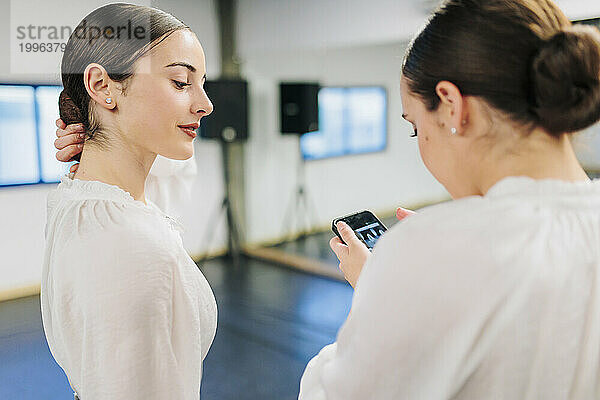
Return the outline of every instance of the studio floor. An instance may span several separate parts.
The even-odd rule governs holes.
[[[219,311],[217,335],[205,362],[201,390],[201,400],[242,400],[297,399],[300,378],[307,363],[323,346],[334,341],[336,333],[348,314],[352,296],[352,288],[346,283],[303,273],[273,264],[243,257],[237,269],[228,259],[222,258],[205,261],[201,268],[212,287],[216,297]],[[0,303],[0,400],[47,400],[72,399],[72,393],[65,376],[50,354],[41,323],[39,295]]]

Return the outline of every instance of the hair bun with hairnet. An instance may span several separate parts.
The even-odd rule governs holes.
[[[600,119],[600,33],[596,28],[582,25],[575,25],[557,33],[543,43],[538,52],[532,60],[531,69],[533,111],[539,119],[540,125],[551,133],[576,132],[592,125]]]
[[[80,123],[84,122],[81,111],[68,94],[63,89],[59,97],[59,115],[62,120],[66,125]]]

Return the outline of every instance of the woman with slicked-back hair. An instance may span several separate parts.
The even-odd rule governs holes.
[[[330,244],[348,281],[355,289],[351,312],[333,344],[325,347],[307,366],[300,386],[300,400],[479,399],[600,399],[600,180],[590,180],[575,157],[570,136],[600,120],[600,32],[589,26],[574,26],[551,0],[445,0],[407,48],[400,84],[404,118],[413,125],[423,162],[436,179],[446,188],[454,200],[424,208],[417,213],[399,210],[399,217],[405,217],[380,239],[371,255],[346,224],[337,226],[344,241],[334,238]]]
[[[168,399],[199,400],[202,364],[215,336],[217,317],[216,302],[208,283],[184,248],[180,234],[182,226],[145,196],[145,181],[157,156],[174,160],[189,160],[193,155],[193,138],[201,118],[211,113],[213,107],[203,88],[206,77],[204,52],[195,34],[183,23],[171,15],[154,8],[122,3],[113,3],[94,10],[81,21],[67,42],[61,66],[64,89],[59,98],[60,119],[71,127],[80,125],[84,143],[77,170],[63,176],[59,185],[48,195],[45,251],[41,291],[41,305],[44,330],[52,354],[65,373],[78,399],[85,400]]]

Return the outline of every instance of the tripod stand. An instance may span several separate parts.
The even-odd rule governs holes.
[[[221,141],[222,156],[224,187],[225,193],[219,208],[214,212],[212,217],[209,219],[210,223],[206,228],[205,239],[203,243],[206,243],[206,250],[205,254],[198,262],[199,265],[206,260],[213,235],[215,226],[225,213],[226,217],[227,229],[227,255],[232,259],[233,265],[236,269],[240,265],[241,243],[240,233],[238,227],[239,226],[230,202],[230,181],[231,181],[229,169],[229,147],[232,143]]]
[[[318,221],[316,212],[316,208],[312,202],[306,190],[305,161],[302,155],[297,165],[297,176],[296,187],[293,192],[285,216],[282,230],[284,239],[284,243],[294,238],[294,222],[299,233],[296,238],[301,239],[306,237],[312,227],[314,227]],[[303,212],[301,209],[303,206]],[[303,222],[305,223],[303,227]],[[312,216],[312,225],[311,223]]]

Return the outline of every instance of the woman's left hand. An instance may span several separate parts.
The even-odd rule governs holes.
[[[56,154],[56,160],[63,162],[68,162],[73,161],[73,157],[82,151],[84,140],[84,129],[82,124],[74,124],[66,125],[60,118],[56,120],[57,129],[56,134],[57,138],[54,143],[56,149],[58,150]],[[79,168],[79,162],[70,166],[70,172],[73,173]]]
[[[364,243],[359,239],[349,226],[345,223],[340,221],[336,225],[339,232],[346,244],[345,244],[336,236],[330,240],[330,246],[336,255],[340,262],[339,267],[344,274],[345,278],[354,289],[357,280],[367,259],[371,256],[371,253]]]

